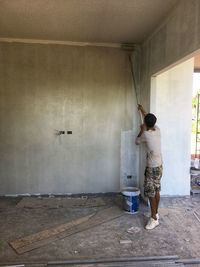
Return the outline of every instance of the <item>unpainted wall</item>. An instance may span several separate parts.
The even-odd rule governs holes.
[[[78,193],[115,192],[120,190],[121,140],[121,136],[124,131],[132,131],[135,123],[133,114],[135,106],[129,66],[125,52],[118,49],[102,48],[72,47],[61,45],[52,45],[9,43],[1,43],[0,44],[0,184],[0,194],[13,194]],[[56,135],[59,130],[65,130],[65,135]],[[66,131],[73,131],[68,135]]]
[[[200,0],[181,0],[177,6],[171,12],[168,17],[150,37],[142,44],[141,67],[141,100],[144,104],[147,109],[151,108],[150,107],[150,92],[151,76],[159,72],[199,49],[200,49]]]
[[[158,125],[162,130],[162,144],[163,164],[164,170],[161,182],[162,188],[161,195],[190,195],[190,170],[191,148],[191,142],[192,108],[191,109],[192,97],[193,78],[194,60],[192,58],[155,77],[152,82],[151,99],[152,100],[151,107],[151,112],[156,114],[158,121]]]
[[[150,37],[142,44],[141,61],[140,100],[143,104],[148,112],[151,110],[150,104],[151,92],[151,77],[156,75],[156,73],[160,72],[184,58],[191,54],[200,48],[200,0],[181,0],[175,8],[171,12],[168,17]],[[145,164],[145,158],[143,149],[141,149],[140,158],[140,187],[143,188],[143,176]],[[184,148],[179,152],[184,154]],[[176,90],[175,86],[173,90]]]

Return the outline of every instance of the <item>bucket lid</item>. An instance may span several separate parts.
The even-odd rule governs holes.
[[[128,196],[137,196],[141,193],[140,192],[139,188],[135,187],[125,187],[127,188],[123,188],[122,193],[123,195]]]

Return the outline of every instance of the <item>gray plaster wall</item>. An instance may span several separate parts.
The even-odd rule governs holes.
[[[150,111],[151,81],[151,77],[162,71],[172,65],[193,53],[200,48],[200,0],[180,0],[175,8],[171,12],[168,17],[146,41],[141,45],[141,59],[140,100],[148,111]],[[140,160],[140,188],[143,188],[143,178],[145,157],[144,155],[144,151],[141,147]]]
[[[79,193],[114,192],[120,190],[121,136],[123,132],[132,130],[134,126],[134,98],[129,67],[126,54],[118,49],[103,48],[73,47],[61,45],[24,44],[20,43],[2,43],[0,45],[0,194],[12,194]],[[56,130],[72,131],[72,135],[56,135]]]
[[[162,153],[164,170],[161,182],[162,191],[161,192],[162,195],[190,195],[190,177],[191,155],[191,142],[192,110],[191,105],[192,101],[192,97],[194,62],[193,58],[191,58],[155,77],[151,89],[151,112],[155,113],[158,119],[158,125],[161,129],[162,143]]]
[[[148,110],[150,107],[150,96],[151,76],[159,72],[172,65],[178,61],[199,49],[200,49],[200,0],[180,0],[178,5],[172,10],[168,17],[146,41],[142,44],[141,49],[142,53],[141,58],[141,90],[140,94],[141,100]]]

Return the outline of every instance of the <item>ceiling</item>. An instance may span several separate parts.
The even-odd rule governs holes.
[[[168,14],[170,10],[174,7],[178,0],[0,0],[0,38],[19,38],[43,40],[69,41],[80,42],[130,43],[140,43],[151,33]]]

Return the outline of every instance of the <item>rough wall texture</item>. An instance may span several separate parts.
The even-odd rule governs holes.
[[[181,0],[171,13],[168,18],[149,39],[144,42],[142,46],[141,75],[141,100],[149,110],[150,104],[150,88],[151,76],[160,71],[171,65],[192,53],[200,48],[200,0]]]
[[[116,49],[72,47],[57,45],[22,44],[12,43],[0,43],[0,50],[0,174],[0,194],[47,193],[71,193],[120,191],[120,166],[121,132],[133,129],[133,92],[131,84],[131,78],[126,56],[124,52]],[[56,135],[56,130],[72,131],[72,135]]]
[[[154,33],[154,34],[145,41],[142,46],[141,65],[141,82],[140,99],[143,104],[148,111],[150,110],[150,100],[151,76],[161,71],[169,66],[173,64],[197,50],[200,49],[200,0],[181,0],[171,13],[168,18]],[[144,162],[145,160],[143,151],[141,149],[140,164],[140,187],[143,188],[143,180]]]

